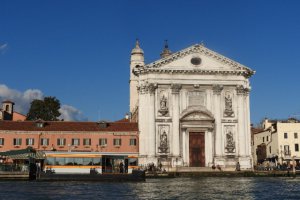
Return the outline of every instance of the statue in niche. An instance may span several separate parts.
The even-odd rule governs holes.
[[[233,138],[233,134],[231,130],[228,130],[226,134],[226,145],[225,149],[226,149],[228,153],[234,153],[235,147],[235,143]]]
[[[225,96],[225,108],[224,115],[227,117],[233,117],[234,114],[232,106],[232,98],[230,94],[231,93],[227,93]]]
[[[164,116],[168,113],[167,98],[166,99],[165,95],[163,95],[160,100],[160,107],[159,112]]]
[[[159,147],[160,153],[167,153],[168,149],[168,141],[167,134],[165,130],[163,130],[163,132],[160,136],[160,145]]]

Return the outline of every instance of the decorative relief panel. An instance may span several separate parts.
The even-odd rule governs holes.
[[[158,144],[159,144],[158,148],[158,152],[164,154],[165,154],[169,152],[169,126],[165,125],[162,125],[158,127],[158,140],[159,138]]]
[[[235,144],[235,130],[234,126],[224,126],[225,138],[225,152],[228,153],[235,153],[236,149]]]
[[[206,104],[206,95],[205,91],[189,91],[187,97],[188,95],[188,106],[200,106],[198,105],[205,106]]]
[[[159,111],[160,116],[169,116],[169,101],[168,92],[164,90],[162,90],[159,92],[158,99],[158,105],[159,103],[158,108],[159,108],[158,113]]]
[[[233,104],[233,94],[231,92],[227,91],[226,90],[224,98],[225,106],[224,113],[224,117],[234,117]]]

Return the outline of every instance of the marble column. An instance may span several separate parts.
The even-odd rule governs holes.
[[[237,132],[238,136],[238,155],[244,157],[246,154],[246,146],[247,144],[245,142],[246,138],[245,137],[245,124],[246,122],[244,110],[244,88],[242,85],[238,85],[236,89],[237,93],[237,103],[238,110],[237,108],[238,122],[238,128]]]
[[[155,119],[155,91],[157,87],[157,85],[152,83],[148,85],[149,98],[148,111],[149,111],[148,125],[149,130],[148,135],[148,152],[150,157],[155,157],[156,142]]]
[[[173,143],[173,156],[178,157],[179,157],[180,153],[179,134],[179,95],[181,87],[181,85],[179,84],[173,84],[171,85],[172,93],[172,102],[173,106],[172,121],[173,127],[172,125],[172,129],[173,135],[172,133],[173,141],[172,139]]]
[[[139,129],[140,133],[139,138],[139,152],[140,158],[139,160],[140,164],[145,164],[146,160],[144,158],[146,157],[147,153],[147,144],[146,146],[147,138],[147,133],[148,131],[146,129],[145,123],[139,123]],[[145,107],[146,99],[146,90],[145,86],[141,84],[138,88],[139,92],[139,113],[145,113],[145,111],[146,105]],[[139,120],[139,122],[143,122],[147,121],[147,115],[138,114]]]
[[[222,138],[221,115],[221,93],[223,89],[223,86],[221,85],[213,85],[213,95],[214,103],[215,123],[215,145],[215,155],[216,157],[220,157],[223,154],[224,150],[223,149]]]
[[[244,92],[245,100],[245,122],[246,120],[245,126],[246,142],[246,155],[248,156],[252,156],[251,153],[251,140],[250,119],[250,111],[249,98],[249,94],[250,90],[249,88],[245,88]]]

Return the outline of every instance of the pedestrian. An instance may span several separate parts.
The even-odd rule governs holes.
[[[241,163],[237,162],[236,167],[236,171],[240,171],[240,164]]]
[[[122,161],[121,162],[119,165],[120,173],[124,173],[123,172],[124,165]]]

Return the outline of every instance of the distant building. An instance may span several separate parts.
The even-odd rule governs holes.
[[[209,167],[213,165],[219,165],[227,170],[234,170],[236,163],[240,163],[242,169],[252,169],[249,96],[250,88],[249,78],[254,74],[252,70],[207,48],[202,44],[197,44],[174,53],[170,51],[166,42],[160,59],[148,64],[144,64],[144,52],[137,40],[135,48],[131,51],[130,74],[130,110],[133,121],[138,121],[140,134],[139,163],[145,165],[152,163],[157,164],[161,162],[166,163],[171,163],[172,167]]]
[[[2,109],[0,109],[0,120],[17,121],[24,121],[26,120],[26,116],[20,113],[14,111],[14,102],[7,100],[2,102]]]
[[[255,165],[261,163],[266,160],[270,160],[281,164],[284,162],[290,162],[294,158],[299,164],[300,156],[299,146],[300,142],[300,121],[291,117],[290,119],[286,120],[271,120],[265,119],[262,124],[263,129],[253,134],[253,156]]]

